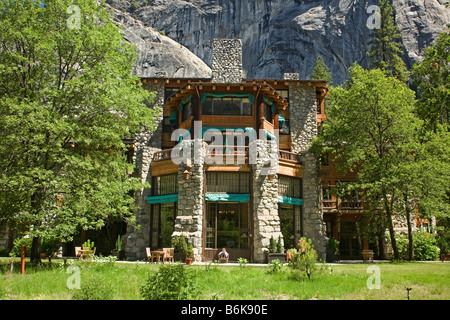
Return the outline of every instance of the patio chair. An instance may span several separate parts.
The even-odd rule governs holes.
[[[159,257],[153,253],[152,252],[150,248],[151,247],[146,247],[146,250],[147,262],[150,262],[150,260],[153,264],[154,259],[156,259]]]
[[[78,260],[79,259],[81,258],[81,254],[80,250],[81,252],[81,247],[75,247],[75,256]]]
[[[163,248],[164,254],[164,260],[168,260],[170,262],[174,262],[174,248]]]

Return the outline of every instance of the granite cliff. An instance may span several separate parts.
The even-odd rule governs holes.
[[[130,2],[118,0],[106,0],[110,5],[120,10],[128,12],[142,23],[165,33],[164,42],[168,42],[170,38],[187,48],[209,65],[212,61],[212,39],[217,38],[240,38],[243,42],[243,63],[247,78],[280,78],[286,72],[298,72],[303,80],[308,78],[313,68],[316,57],[321,54],[331,70],[335,84],[345,81],[348,67],[355,62],[367,67],[366,53],[368,37],[371,31],[366,25],[371,13],[367,13],[367,8],[371,5],[376,4],[378,0],[178,0],[136,0],[132,8]],[[405,49],[404,60],[409,68],[420,58],[420,52],[435,39],[438,33],[444,30],[446,25],[450,23],[450,9],[445,6],[448,0],[394,0],[395,19],[402,35],[402,42]],[[160,63],[153,51],[143,51],[148,63],[156,65]],[[192,76],[185,68],[180,74]]]

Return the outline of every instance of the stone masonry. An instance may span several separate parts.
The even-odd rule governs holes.
[[[243,75],[242,58],[242,41],[239,39],[214,39],[213,44],[213,51],[212,74],[213,82],[220,83],[241,83]]]

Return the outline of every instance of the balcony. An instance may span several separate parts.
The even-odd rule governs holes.
[[[340,211],[362,211],[364,208],[364,202],[361,200],[356,200],[336,199],[324,199],[322,203],[322,207],[324,212]]]

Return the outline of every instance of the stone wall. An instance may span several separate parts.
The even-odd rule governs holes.
[[[212,73],[213,82],[220,83],[241,83],[243,75],[242,58],[242,41],[239,39],[214,39],[213,44],[213,50]]]
[[[134,175],[139,177],[142,182],[147,182],[151,183],[151,169],[150,164],[154,153],[161,150],[162,124],[163,117],[164,91],[164,81],[158,81],[157,83],[151,82],[144,83],[144,88],[151,92],[155,92],[153,107],[160,107],[160,113],[155,120],[158,125],[154,130],[144,129],[135,135],[135,151],[133,161],[135,164],[135,170]],[[151,189],[143,189],[135,192],[136,205],[139,209],[136,213],[136,223],[140,228],[127,227],[127,232],[122,238],[125,255],[128,260],[135,260],[142,259],[146,257],[145,247],[149,246],[150,226],[150,206],[146,202],[146,198],[151,195]]]
[[[308,149],[310,146],[312,141],[318,132],[317,127],[317,116],[316,97],[315,86],[309,86],[305,84],[295,83],[290,83],[289,86],[290,122],[291,140],[291,148],[293,152],[301,152]]]
[[[254,231],[253,238],[253,256],[254,262],[265,262],[266,256],[265,251],[268,251],[269,243],[272,236],[277,240],[279,236],[282,238],[278,208],[278,180],[275,174],[272,179],[267,174],[277,172],[270,171],[266,163],[269,159],[275,167],[278,165],[278,158],[277,145],[276,141],[267,141],[258,139],[250,143],[250,152],[257,152],[256,163],[252,165],[252,179],[253,201],[253,227]]]
[[[204,160],[206,152],[206,143],[199,139],[194,140],[183,140],[179,146],[182,150],[190,150],[191,154],[188,161],[179,164],[178,175],[178,199],[177,216],[175,220],[173,237],[183,235],[189,242],[193,244],[195,261],[201,261],[201,257],[203,253],[202,241],[203,231],[203,211],[204,205],[203,197],[204,165]],[[183,173],[186,169],[189,173],[189,178],[185,179]]]

